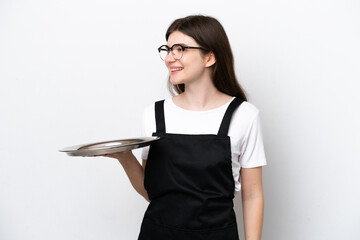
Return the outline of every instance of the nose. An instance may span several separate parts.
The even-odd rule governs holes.
[[[165,60],[165,62],[175,62],[176,60],[173,55],[171,51],[166,55]]]

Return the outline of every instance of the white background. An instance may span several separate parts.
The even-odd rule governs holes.
[[[358,173],[360,168],[359,86],[360,74],[360,2],[355,0],[308,0],[288,1],[284,0],[224,1],[159,1],[61,0],[0,0],[0,240],[47,239],[60,240],[136,239],[147,203],[133,190],[120,164],[115,159],[70,157],[57,151],[64,147],[82,143],[139,136],[143,108],[156,100],[168,97],[166,86],[167,72],[155,49],[165,42],[164,34],[170,23],[176,18],[199,13],[213,16],[220,20],[228,34],[235,58],[237,76],[249,95],[250,101],[260,109],[268,164],[264,169],[265,209],[263,240],[360,239],[360,178]],[[239,194],[235,200],[241,233],[241,204]]]

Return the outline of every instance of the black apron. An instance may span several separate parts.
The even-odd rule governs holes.
[[[164,100],[155,103],[156,131],[153,135],[161,138],[151,145],[145,170],[144,186],[151,201],[145,213],[138,240],[239,240],[235,215],[233,208],[234,184],[232,169],[230,137],[227,135],[233,111],[244,101],[236,97],[227,108],[217,135],[213,134],[202,134],[198,135],[166,133],[164,113]]]

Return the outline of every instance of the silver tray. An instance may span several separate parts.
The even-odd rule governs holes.
[[[59,150],[60,152],[64,152],[70,156],[94,156],[114,153],[140,148],[150,145],[153,142],[159,139],[159,137],[143,137],[139,138],[136,138],[116,140],[100,142],[95,143],[78,145],[69,147]]]

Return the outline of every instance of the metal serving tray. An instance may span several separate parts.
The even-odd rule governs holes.
[[[64,152],[70,156],[95,156],[114,153],[140,148],[150,145],[153,142],[159,139],[159,137],[139,137],[141,138],[136,138],[116,140],[100,142],[95,143],[78,145],[69,147],[59,150],[60,152]]]

